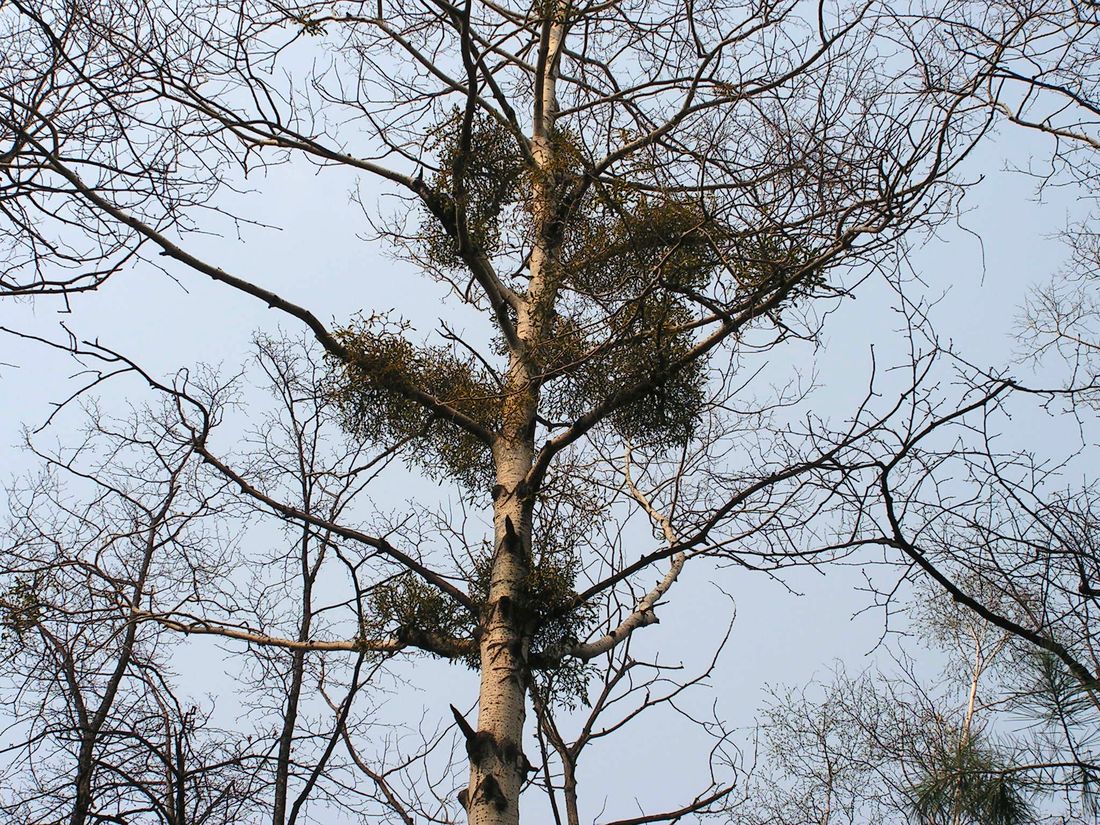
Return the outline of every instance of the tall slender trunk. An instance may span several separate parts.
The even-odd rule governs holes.
[[[186,735],[185,727],[188,723],[186,715],[180,722],[180,726],[177,732],[168,739],[175,739],[174,758],[174,772],[175,776],[174,791],[172,798],[172,808],[174,812],[174,820],[170,825],[188,825],[187,808],[187,794]]]
[[[563,791],[568,825],[580,825],[575,761],[569,760],[563,760]]]
[[[493,447],[496,481],[493,498],[495,538],[488,597],[481,619],[480,659],[481,675],[477,733],[468,736],[467,749],[470,760],[470,780],[465,799],[470,825],[517,825],[519,821],[519,795],[529,764],[522,749],[529,675],[527,663],[532,629],[526,591],[531,565],[533,494],[527,487],[534,454],[534,428],[538,399],[537,369],[530,355],[543,333],[530,296],[519,312],[517,331],[521,346],[512,354],[504,398],[501,431]],[[542,280],[533,276],[541,271],[533,268],[532,285]]]
[[[562,233],[558,212],[558,174],[554,144],[554,120],[557,111],[556,78],[566,28],[567,2],[551,0],[542,29],[534,100],[532,145],[534,164],[531,198],[533,240],[530,258],[528,289],[517,312],[517,342],[512,348],[502,407],[501,430],[492,450],[497,477],[494,492],[494,547],[488,598],[481,621],[480,658],[481,674],[477,731],[467,734],[467,749],[470,759],[470,781],[463,797],[470,825],[519,825],[519,796],[530,763],[522,751],[529,675],[527,660],[533,628],[527,597],[527,582],[531,567],[533,491],[528,487],[534,454],[535,425],[539,399],[539,352],[548,333],[559,286],[559,263]]]
[[[272,818],[273,825],[284,825],[287,819],[290,767],[305,670],[305,650],[295,650],[291,657],[290,680],[279,739],[276,769]],[[299,544],[299,561],[301,581],[301,594],[302,614],[299,620],[298,641],[305,641],[310,637],[312,622],[312,590],[316,567],[310,564],[310,530],[304,526]],[[305,489],[303,498],[306,509],[311,508],[309,490]]]
[[[959,747],[960,753],[969,745],[976,706],[977,693],[981,676],[985,666],[981,635],[979,630],[974,632],[974,662],[971,681],[969,686],[967,707],[960,732]],[[962,825],[962,785],[963,777],[959,776],[955,790],[952,811],[951,825]]]
[[[68,825],[85,825],[92,816],[92,807],[95,801],[93,783],[96,764],[96,750],[102,730],[112,709],[134,654],[138,623],[130,620],[126,625],[118,649],[118,657],[104,686],[101,698],[94,714],[84,705],[81,694],[83,687],[80,683],[81,672],[77,669],[85,664],[74,661],[70,651],[53,638],[48,639],[61,654],[70,693],[70,699],[76,706],[80,723],[80,742],[74,779],[75,797]],[[167,517],[176,493],[176,475],[174,472],[166,497],[158,511],[152,517],[145,533],[140,563],[130,595],[129,608],[137,611],[146,593],[146,586],[153,558],[158,546],[158,531]]]
[[[477,734],[467,740],[471,771],[466,800],[470,825],[515,825],[519,822],[518,802],[528,763],[522,749],[528,682],[527,657],[530,640],[530,624],[526,608],[526,582],[530,568],[531,506],[523,487],[532,456],[529,437],[501,440],[497,447],[498,491],[494,508],[495,544],[489,595],[482,622],[482,636],[480,641],[481,677]]]

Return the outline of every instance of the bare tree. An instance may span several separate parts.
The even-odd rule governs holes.
[[[577,762],[607,704],[647,667],[626,655],[634,633],[653,624],[687,562],[715,557],[754,570],[829,560],[865,543],[863,536],[814,550],[815,520],[847,505],[848,480],[868,468],[866,447],[906,404],[871,411],[872,392],[845,426],[832,432],[814,417],[796,431],[771,418],[801,392],[754,400],[752,379],[788,341],[815,338],[829,309],[894,252],[905,234],[949,215],[955,172],[992,118],[975,59],[993,66],[989,48],[925,53],[942,26],[937,15],[906,18],[874,4],[502,3],[220,2],[134,3],[9,0],[0,11],[10,49],[0,65],[4,230],[10,263],[0,288],[15,295],[94,288],[120,269],[164,269],[179,280],[205,276],[303,323],[325,354],[303,380],[282,355],[267,358],[283,412],[252,453],[217,437],[228,405],[224,387],[161,379],[97,344],[76,344],[82,357],[139,376],[168,402],[160,427],[200,507],[284,526],[288,540],[261,565],[241,560],[226,521],[210,539],[223,566],[188,553],[171,537],[180,566],[167,589],[141,579],[113,608],[123,636],[208,635],[258,651],[254,682],[281,686],[262,708],[279,721],[267,761],[273,823],[295,822],[309,798],[356,810],[375,804],[400,821],[453,819],[453,803],[424,791],[408,799],[388,769],[360,753],[353,705],[365,678],[397,654],[421,653],[467,664],[479,673],[476,725],[455,709],[470,769],[459,800],[470,823],[514,823],[532,771],[556,799],[555,780],[524,751],[527,710],[533,699],[547,756],[557,760],[567,821],[576,822]],[[435,339],[419,337],[405,321],[359,306],[333,323],[263,285],[259,272],[234,273],[199,254],[198,232],[249,219],[215,196],[247,173],[280,163],[310,163],[340,187],[372,178],[403,198],[403,212],[366,216],[386,240],[477,319],[474,332],[456,330],[441,312]],[[393,518],[348,507],[368,479],[415,466],[485,518],[485,524],[456,523],[422,507]],[[606,693],[572,743],[553,717],[554,701],[585,696],[601,662]],[[721,807],[733,786],[718,777],[680,809],[623,820],[648,823]],[[62,469],[95,483],[114,472],[152,483],[152,470],[122,460],[88,468],[79,450]],[[14,584],[5,605],[21,628],[44,626]],[[159,467],[166,453],[160,443],[129,434],[115,439]],[[440,739],[430,731],[400,769],[426,770]],[[913,454],[913,432],[887,470]],[[320,436],[338,422],[346,433],[330,443]],[[73,822],[85,822],[79,787]]]
[[[245,741],[211,726],[207,712],[174,691],[168,666],[173,642],[131,618],[159,592],[162,599],[188,586],[206,586],[214,559],[200,561],[213,544],[203,525],[220,513],[194,497],[190,451],[133,420],[99,423],[78,448],[62,455],[45,456],[50,471],[12,494],[18,503],[6,547],[4,609],[5,694],[17,717],[7,732],[6,765],[16,782],[7,788],[0,812],[10,822],[128,822],[140,817],[167,825],[237,822],[252,788]],[[87,505],[65,488],[65,475],[86,484]],[[149,455],[136,445],[156,447]],[[90,462],[77,469],[77,456]]]

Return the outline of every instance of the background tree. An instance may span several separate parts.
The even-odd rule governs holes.
[[[160,591],[161,599],[188,586],[207,588],[217,567],[219,534],[205,526],[224,514],[193,497],[191,455],[177,443],[167,445],[164,431],[136,419],[108,421],[98,417],[83,443],[61,455],[44,456],[49,470],[13,495],[14,518],[6,551],[3,605],[3,647],[7,669],[5,697],[17,711],[15,722],[5,732],[5,757],[10,778],[0,808],[5,822],[124,822],[142,820],[174,824],[239,822],[254,791],[249,749],[243,737],[212,727],[207,710],[176,693],[171,665],[173,641],[130,618]],[[87,482],[87,504],[72,496],[66,487],[66,475]]]
[[[969,823],[1093,822],[1096,816],[1097,712],[1079,683],[1054,656],[1040,654],[1008,633],[996,654],[940,646],[998,630],[934,590],[923,593],[916,607],[925,618],[916,624],[927,634],[922,640],[945,654],[943,677],[932,676],[936,662],[921,662],[896,648],[891,666],[850,677],[842,668],[821,683],[799,690],[776,691],[763,717],[760,729],[766,768],[755,779],[752,807],[740,813],[744,821],[798,823],[914,822],[926,825]]]

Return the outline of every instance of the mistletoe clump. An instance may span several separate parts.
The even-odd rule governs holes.
[[[443,347],[418,347],[408,340],[408,326],[390,324],[376,317],[351,325],[338,335],[348,354],[337,375],[334,390],[349,429],[373,441],[389,445],[408,444],[414,459],[434,478],[454,478],[470,489],[489,489],[493,472],[490,451],[485,443],[453,421],[456,412],[487,429],[495,426],[500,414],[501,395],[479,366],[457,356],[451,349]]]

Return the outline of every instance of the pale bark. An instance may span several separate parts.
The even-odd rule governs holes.
[[[558,289],[558,261],[561,242],[553,133],[556,102],[555,80],[566,28],[567,7],[564,3],[553,6],[543,25],[538,60],[533,123],[532,155],[534,164],[531,208],[534,232],[527,293],[517,304],[516,342],[511,345],[500,434],[495,441],[494,552],[488,600],[482,617],[481,660],[478,725],[476,733],[467,732],[467,748],[470,758],[470,781],[463,798],[471,825],[518,825],[519,797],[529,764],[522,748],[529,674],[528,658],[532,628],[526,597],[527,578],[530,572],[533,495],[530,485],[539,394],[539,353],[551,319]]]
[[[470,823],[478,825],[503,825],[519,822],[519,796],[528,763],[522,749],[528,681],[527,658],[531,634],[524,604],[524,591],[529,568],[530,538],[530,502],[519,494],[532,452],[525,443],[512,441],[498,449],[498,479],[504,490],[498,495],[495,510],[496,541],[489,595],[482,623],[478,732],[467,732],[467,751],[470,758],[470,781],[464,798]]]

